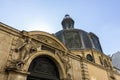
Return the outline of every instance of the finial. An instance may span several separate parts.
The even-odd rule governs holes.
[[[66,13],[65,18],[70,18],[70,16],[71,15],[67,14]]]

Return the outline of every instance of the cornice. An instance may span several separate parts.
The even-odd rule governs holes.
[[[94,49],[85,49],[73,50],[69,50],[72,52],[81,52],[90,51],[98,53],[103,56],[108,57],[106,58],[112,59],[110,57],[103,53],[93,48]]]
[[[0,30],[4,31],[8,33],[16,36],[20,36],[21,32],[22,31],[16,30],[18,29],[12,28],[12,27],[5,24],[1,22],[0,23]]]

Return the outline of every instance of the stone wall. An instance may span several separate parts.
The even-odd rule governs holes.
[[[90,80],[110,80],[108,77],[106,70],[103,69],[95,66],[88,63],[87,66],[88,64],[88,70],[90,78]]]
[[[5,80],[7,77],[7,73],[4,72],[7,65],[7,62],[9,55],[11,47],[11,43],[13,38],[13,35],[10,34],[0,30],[0,77],[1,75],[0,80]]]

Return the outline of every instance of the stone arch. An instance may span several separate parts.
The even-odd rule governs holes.
[[[93,63],[94,59],[93,56],[91,54],[87,54],[86,56],[87,60],[92,61]]]
[[[29,58],[25,64],[23,68],[23,70],[28,72],[29,67],[32,61],[36,58],[40,56],[45,56],[49,57],[53,62],[54,60],[55,65],[56,64],[59,74],[60,80],[65,80],[66,78],[66,74],[65,69],[61,61],[52,53],[48,51],[42,51],[34,53],[33,53]],[[26,78],[27,78],[27,77],[26,76]]]

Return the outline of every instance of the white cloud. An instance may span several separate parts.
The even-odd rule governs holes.
[[[38,31],[43,31],[51,33],[53,32],[53,30],[48,23],[42,22],[31,22],[33,23],[29,23],[27,26],[27,30],[30,31],[38,30],[36,31],[40,30]]]

